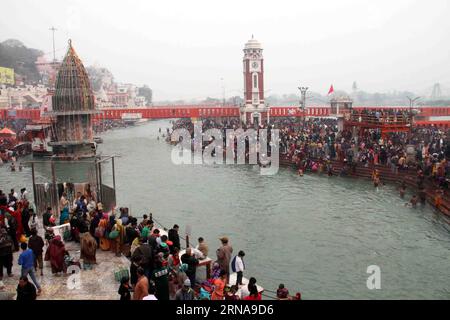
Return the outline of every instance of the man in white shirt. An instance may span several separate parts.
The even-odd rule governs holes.
[[[206,258],[202,252],[196,248],[190,248],[192,249],[192,253],[195,257],[196,259],[201,260],[205,259]]]
[[[26,188],[22,188],[21,191],[20,201],[21,200],[27,200],[28,191],[27,193]]]
[[[149,294],[146,296],[141,299],[143,300],[158,300],[155,295],[156,291],[154,284],[152,285],[150,285],[148,291]]]
[[[234,270],[237,274],[237,278],[236,285],[238,286],[242,285],[243,272],[245,269],[245,265],[243,259],[243,258],[245,255],[244,251],[240,250],[238,254],[233,260],[232,262],[233,266],[233,272]]]

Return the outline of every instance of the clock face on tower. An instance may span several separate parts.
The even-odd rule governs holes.
[[[250,71],[253,72],[260,72],[260,65],[259,61],[250,61]]]

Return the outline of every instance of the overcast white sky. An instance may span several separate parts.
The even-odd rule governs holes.
[[[360,89],[370,92],[396,90],[429,91],[435,82],[441,82],[445,88],[450,86],[450,0],[419,1],[413,0],[368,0],[252,1],[232,0],[222,1],[206,0],[136,1],[99,1],[1,0],[0,41],[10,38],[20,39],[27,46],[51,52],[52,44],[50,26],[56,26],[56,44],[58,57],[63,55],[70,37],[76,50],[86,65],[95,64],[106,67],[112,71],[117,81],[149,85],[154,91],[154,100],[202,98],[206,96],[222,97],[222,80],[228,96],[242,95],[242,48],[252,34],[263,44],[265,64],[265,86],[268,94],[295,93],[298,85],[308,85],[312,90],[326,94],[331,83],[335,89],[350,90],[353,81],[357,81]]]

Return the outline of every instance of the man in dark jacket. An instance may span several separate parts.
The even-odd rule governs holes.
[[[180,249],[180,240],[178,232],[179,228],[180,227],[176,224],[175,224],[172,229],[171,228],[168,232],[168,239],[173,243],[170,247],[170,253],[173,254],[174,252],[174,248],[176,248]]]
[[[78,227],[79,233],[84,233],[89,231],[89,220],[88,222],[87,214],[83,214],[81,218],[82,219],[78,221]]]
[[[132,259],[139,259],[140,261],[140,265],[144,270],[145,276],[149,277],[154,268],[154,261],[153,248],[146,242],[144,242],[133,252]]]
[[[0,226],[0,282],[3,278],[3,269],[6,268],[8,276],[12,276],[13,249],[13,243],[6,229],[2,226],[1,228]]]
[[[26,204],[21,213],[22,223],[23,229],[27,237],[30,237],[31,233],[29,225],[29,221],[32,213],[32,209],[30,209],[28,208],[28,204]],[[31,210],[31,212],[29,211]]]
[[[33,251],[35,258],[34,263],[34,267],[37,272],[37,270],[38,265],[40,270],[40,275],[43,276],[43,251],[44,243],[43,238],[39,236],[36,229],[32,229],[31,232],[31,236],[29,239],[28,243],[28,247]]]
[[[125,243],[131,245],[132,243],[136,238],[137,237],[139,237],[139,234],[137,230],[137,225],[136,221],[133,221],[131,224],[126,227],[125,231],[126,235],[125,239]]]
[[[101,210],[97,210],[94,217],[91,222],[90,225],[89,231],[91,234],[96,240],[98,247],[100,243],[100,239],[95,236],[95,231],[99,224],[101,219],[102,219],[103,213]]]
[[[0,192],[0,206],[7,206],[8,202],[8,198],[7,200],[6,193],[5,195],[1,189]]]
[[[16,195],[14,189],[11,189],[11,191],[9,195],[8,196],[8,205],[13,207],[15,211],[17,208],[17,202],[18,200],[15,195]]]
[[[9,224],[8,233],[10,235],[11,239],[13,242],[13,250],[17,252],[18,250],[19,252],[19,243],[17,237],[17,232],[18,224],[17,220],[12,214],[8,213],[6,213],[6,216],[8,220],[8,226]]]
[[[51,227],[55,225],[50,222],[50,219],[52,215],[52,208],[50,207],[48,207],[46,212],[44,213],[42,217],[43,217],[43,226],[46,227]]]
[[[186,248],[186,253],[181,256],[181,262],[188,265],[188,269],[186,270],[186,274],[190,281],[192,289],[193,288],[195,287],[196,275],[196,270],[198,263],[199,265],[199,260],[195,258],[192,254],[192,252],[191,248]]]
[[[27,276],[24,276],[20,278],[19,283],[17,287],[17,300],[24,301],[29,301],[36,300],[36,289],[34,285],[28,281],[28,280]]]

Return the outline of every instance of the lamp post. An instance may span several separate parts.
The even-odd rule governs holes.
[[[57,31],[57,29],[56,28],[52,26],[49,30],[52,31],[53,39],[53,62],[56,62],[55,47],[55,31]]]
[[[221,78],[222,86],[223,103],[223,105],[224,107],[226,102],[225,89],[224,78]]]
[[[410,110],[409,114],[410,118],[410,129],[409,131],[411,136],[412,131],[413,121],[413,108],[415,101],[419,100],[422,97],[409,98],[411,97],[407,96],[408,101],[409,99],[410,107],[409,111]]]
[[[305,117],[306,103],[306,93],[309,88],[307,87],[298,87],[301,93],[301,99],[300,103],[301,107],[300,108],[303,114],[302,116],[303,120],[302,126],[304,126],[306,115]]]

